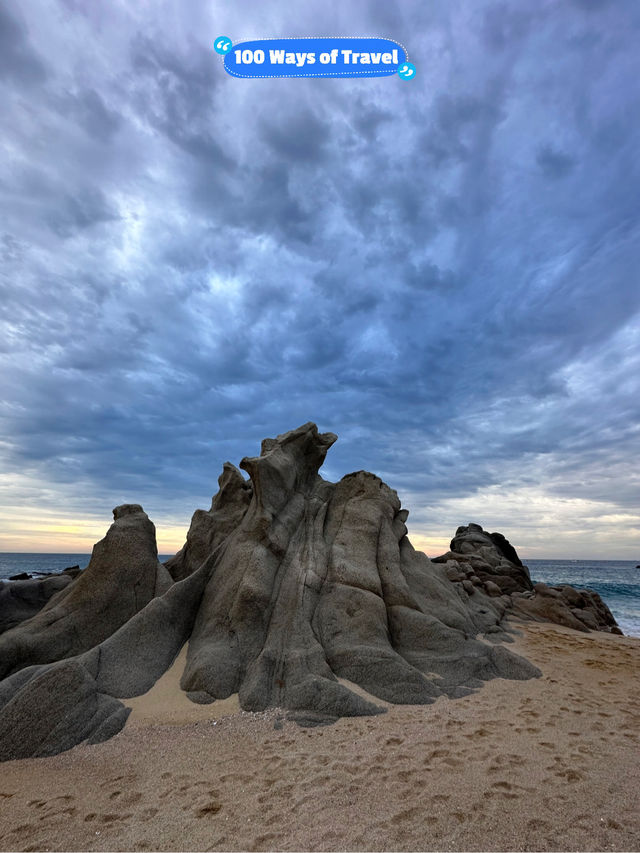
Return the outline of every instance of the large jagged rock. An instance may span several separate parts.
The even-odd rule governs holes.
[[[452,562],[434,563],[411,546],[397,494],[374,475],[359,470],[334,485],[317,474],[336,436],[309,424],[262,443],[260,456],[241,460],[249,482],[236,467],[226,463],[210,510],[195,513],[184,548],[166,566],[158,566],[153,526],[139,506],[118,507],[108,536],[96,546],[89,568],[48,608],[0,638],[0,664],[5,678],[0,683],[0,758],[51,754],[83,741],[108,737],[125,724],[126,710],[119,700],[145,692],[172,663],[185,641],[190,641],[181,686],[194,701],[210,702],[238,691],[241,707],[253,711],[276,705],[315,720],[384,711],[375,701],[428,704],[439,696],[464,696],[492,677],[531,678],[540,671],[499,643],[511,637],[503,618],[512,598],[498,584],[499,573],[469,577],[473,554],[458,554]],[[508,552],[500,541],[500,557],[486,563],[497,569]],[[350,682],[365,690],[369,698],[348,686]],[[38,706],[45,709],[34,726]]]
[[[97,691],[95,681],[77,660],[62,661],[34,675],[25,686],[16,691],[0,712],[0,761],[29,757],[42,757],[55,754],[72,747],[84,740],[95,742],[106,739],[121,729],[128,715],[128,709],[116,699]]]
[[[210,511],[196,510],[193,516],[185,545],[178,553],[164,564],[174,580],[181,580],[195,571],[207,557],[216,551],[218,547],[236,527],[242,518],[248,507],[252,496],[252,484],[245,480],[238,468],[227,462],[223,465],[223,472],[218,480],[219,492],[213,497]]]
[[[314,424],[306,425],[262,444],[261,456],[242,460],[240,467],[249,473],[252,489],[240,520],[227,536],[215,538],[228,519],[211,508],[207,534],[216,545],[214,574],[205,591],[190,643],[182,687],[201,700],[224,698],[237,691],[243,708],[257,710],[275,705],[336,716],[379,712],[380,708],[342,685],[337,678],[351,680],[375,697],[394,702],[429,703],[441,694],[458,695],[497,675],[529,677],[537,673],[531,665],[503,649],[475,640],[477,633],[497,629],[505,607],[487,596],[472,603],[453,592],[444,572],[412,548],[406,536],[405,517],[396,493],[371,473],[357,472],[332,485],[317,474],[336,435],[319,434]],[[234,495],[241,486],[239,471],[233,475]],[[193,526],[199,534],[203,517],[196,515]],[[196,537],[189,536],[183,553]]]
[[[200,598],[211,571],[207,562],[184,582],[173,584],[164,595],[155,598],[106,640],[84,654],[57,663],[26,667],[0,682],[0,761],[55,754],[85,741],[96,743],[114,736],[124,725],[131,710],[117,699],[140,695],[148,690],[171,665],[190,634]]]
[[[598,593],[592,590],[579,590],[567,585],[551,586],[541,583],[533,583],[527,567],[523,565],[511,543],[501,533],[487,533],[478,523],[458,528],[450,544],[450,551],[439,557],[434,558],[433,562],[445,564],[447,576],[452,582],[461,584],[469,592],[479,587],[492,596],[507,593],[510,598],[504,599],[511,615],[521,619],[555,623],[581,631],[598,630],[618,634],[622,634],[613,615]]]
[[[167,590],[173,582],[165,567],[158,560],[154,526],[139,505],[123,505],[113,510],[114,521],[104,539],[95,545],[89,565],[79,577],[51,599],[34,617],[5,632],[0,638],[0,679],[27,666],[70,658],[99,644],[148,604],[151,599]]]
[[[528,569],[521,562],[514,548],[501,533],[486,533],[479,524],[470,524],[458,528],[450,544],[450,550],[447,554],[434,558],[434,562],[447,563],[462,570],[467,576],[479,578],[483,585],[490,583],[497,587],[501,593],[509,594],[513,592],[529,590],[533,588]]]
[[[568,585],[548,586],[543,583],[534,583],[533,594],[513,596],[513,615],[523,619],[541,622],[552,622],[581,631],[597,630],[617,634],[622,634],[613,614],[597,592],[590,589],[577,589]]]

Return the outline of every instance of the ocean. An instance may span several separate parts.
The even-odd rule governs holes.
[[[18,553],[0,552],[0,581],[8,579],[12,575],[23,573],[45,572],[60,572],[69,567],[78,565],[82,570],[88,565],[91,555],[87,553],[83,554],[63,553]],[[159,555],[160,561],[164,561],[174,555]]]
[[[533,581],[551,584],[569,584],[578,588],[591,588],[600,594],[612,612],[625,635],[640,637],[640,570],[633,561],[575,560],[526,560]],[[75,565],[85,568],[90,558],[90,554],[56,554],[0,553],[0,581],[20,572],[58,572]],[[160,555],[159,560],[164,561],[173,555]]]

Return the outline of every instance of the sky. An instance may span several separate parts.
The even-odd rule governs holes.
[[[310,421],[339,435],[321,473],[331,481],[360,468],[379,474],[402,498],[413,543],[433,556],[446,550],[457,526],[472,521],[505,534],[525,558],[640,559],[640,28],[638,0],[380,0],[286,2],[209,0],[4,0],[0,13],[0,551],[86,552],[106,532],[114,505],[140,502],[156,525],[161,554],[181,548],[194,509],[209,506],[224,462],[258,454],[261,441]],[[403,43],[417,69],[416,79],[238,79],[226,74],[212,42],[223,34],[234,40],[295,36],[383,36]]]

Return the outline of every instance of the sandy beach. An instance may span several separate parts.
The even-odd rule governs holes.
[[[208,706],[192,705],[177,688],[184,650],[172,669],[144,696],[128,702],[134,710],[124,731],[103,745],[79,747],[54,757],[4,763],[0,781],[0,848],[6,850],[637,850],[640,844],[640,639],[593,633],[587,635],[550,625],[517,626],[523,631],[514,647],[542,669],[543,678],[522,682],[494,679],[472,696],[453,701],[442,698],[430,706],[393,706],[382,716],[342,719],[332,726],[302,729],[275,710],[256,715],[239,711],[236,698]]]

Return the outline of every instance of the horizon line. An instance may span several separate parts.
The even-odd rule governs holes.
[[[535,561],[555,561],[566,560],[585,561],[590,560],[598,562],[635,562],[637,558],[615,558],[591,557],[523,557],[519,556],[520,562]],[[91,556],[93,552],[59,551],[0,551],[0,555],[4,554],[17,555],[62,555],[66,554],[76,556]],[[171,553],[158,551],[158,556],[174,556],[180,549]],[[425,551],[422,552],[429,557]],[[422,550],[417,548],[415,550]],[[440,556],[439,554],[434,556]]]

